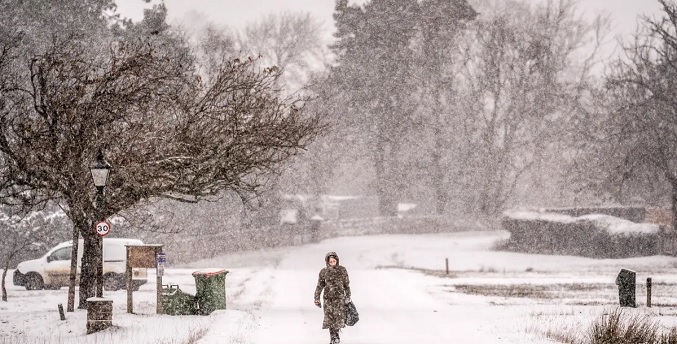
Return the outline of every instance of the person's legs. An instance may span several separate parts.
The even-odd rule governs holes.
[[[339,344],[340,342],[339,333],[339,329],[330,328],[330,336],[331,340],[330,344]]]

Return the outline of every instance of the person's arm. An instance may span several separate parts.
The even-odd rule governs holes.
[[[324,269],[322,269],[319,274],[318,279],[317,285],[314,294],[314,301],[315,305],[320,306],[320,295],[326,284],[325,283],[324,277],[323,275]]]
[[[344,286],[346,299],[346,303],[351,302],[351,293],[349,276],[347,271],[344,267],[345,278],[344,279]]]

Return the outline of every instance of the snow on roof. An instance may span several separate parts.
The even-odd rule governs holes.
[[[591,214],[575,217],[563,214],[551,213],[545,213],[534,211],[508,211],[503,214],[513,219],[530,220],[543,220],[552,222],[571,223],[582,221],[590,221],[605,229],[611,234],[622,234],[643,233],[650,234],[659,232],[659,225],[648,223],[637,223],[624,219],[608,215],[598,214]]]
[[[399,213],[400,212],[405,212],[413,209],[416,208],[417,204],[413,203],[398,203],[397,208]]]
[[[341,201],[357,199],[365,198],[364,196],[360,196],[340,195],[326,195],[324,196],[327,200],[336,201]]]

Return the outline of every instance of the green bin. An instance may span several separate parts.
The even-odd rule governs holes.
[[[178,285],[163,285],[161,294],[162,296],[162,303],[164,314],[173,315],[193,315],[197,314],[197,305],[195,296],[184,292],[179,289]]]
[[[192,273],[195,279],[196,291],[196,299],[198,307],[198,314],[207,315],[211,314],[215,309],[226,309],[226,297],[225,278],[228,271],[221,269],[203,269]]]

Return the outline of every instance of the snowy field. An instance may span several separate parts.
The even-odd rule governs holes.
[[[599,260],[582,257],[534,255],[493,251],[494,242],[508,237],[505,231],[415,235],[389,235],[334,238],[315,244],[225,255],[218,258],[170,268],[165,271],[163,284],[178,284],[183,291],[195,294],[195,284],[191,272],[204,268],[223,268],[227,269],[227,310],[217,311],[208,316],[172,316],[155,314],[155,276],[149,273],[149,283],[133,294],[135,314],[126,314],[126,291],[104,292],[104,297],[114,300],[113,328],[86,336],[86,310],[66,314],[66,321],[59,320],[57,304],[67,302],[67,287],[57,291],[30,291],[12,285],[10,270],[7,280],[9,302],[0,302],[0,343],[133,343],[316,344],[329,342],[328,330],[321,330],[322,311],[313,305],[313,293],[326,251],[336,251],[350,274],[353,298],[360,314],[360,320],[355,326],[342,329],[342,344],[529,343],[558,343],[552,339],[561,333],[583,335],[592,322],[618,305],[618,291],[614,283],[618,270],[625,268],[637,271],[637,308],[626,310],[631,313],[651,316],[665,328],[677,325],[677,258],[662,256],[612,260]],[[653,308],[646,307],[646,277],[653,279]],[[449,261],[449,276],[445,270],[445,258]],[[172,252],[167,252],[170,264]]]

